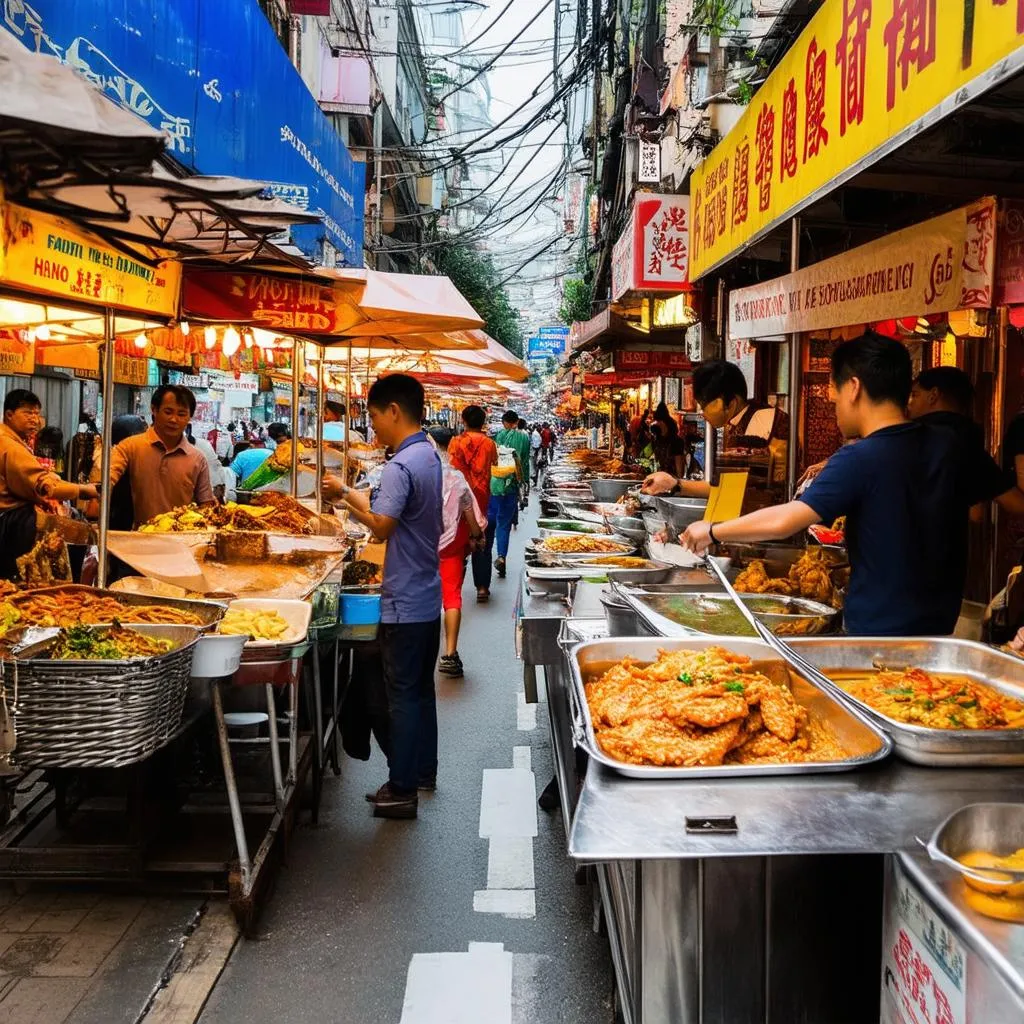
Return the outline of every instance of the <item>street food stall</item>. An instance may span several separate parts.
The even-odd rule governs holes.
[[[916,973],[927,971],[930,1020],[1012,1020],[1024,1013],[1024,960],[1017,926],[987,915],[1017,906],[997,893],[994,908],[960,876],[972,862],[997,866],[1024,843],[1024,806],[1017,801],[1024,778],[1024,661],[1013,654],[964,639],[841,639],[836,633],[847,568],[842,539],[828,532],[786,545],[734,545],[720,554],[726,577],[755,618],[803,661],[790,662],[757,633],[710,566],[676,548],[669,563],[654,536],[668,521],[678,530],[705,511],[673,499],[637,495],[638,480],[626,481],[616,501],[598,501],[607,454],[583,450],[554,463],[542,494],[538,535],[528,546],[517,611],[517,645],[527,673],[527,694],[543,675],[567,846],[580,879],[589,871],[599,895],[616,975],[616,1008],[623,1021],[876,1020],[885,999],[900,1005]],[[944,729],[898,720],[905,692],[948,683],[964,718]],[[967,823],[944,821],[971,804],[996,805],[1010,822],[975,812]],[[691,718],[678,718],[692,686],[705,688]],[[949,853],[956,869],[930,859],[917,839]],[[945,1001],[959,1014],[943,1018],[933,1010]],[[762,702],[781,694],[788,712]],[[984,705],[1003,718],[974,718]]]

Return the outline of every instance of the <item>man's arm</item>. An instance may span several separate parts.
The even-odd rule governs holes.
[[[685,497],[708,498],[711,492],[711,485],[705,481],[695,481],[679,479],[666,472],[657,472],[650,475],[645,479],[641,489],[642,493],[654,495],[668,495],[674,492]]]
[[[793,501],[783,505],[764,508],[732,520],[712,524],[704,521],[692,524],[679,539],[683,547],[697,553],[703,553],[715,541],[739,543],[755,542],[784,539],[822,520],[816,511],[801,501]],[[712,526],[714,531],[714,540],[710,537]]]
[[[382,540],[388,539],[398,525],[399,518],[372,511],[369,492],[355,490],[343,484],[340,478],[330,475],[325,475],[322,486],[322,492],[325,499],[348,509],[353,519],[369,528],[376,537]],[[399,495],[387,495],[384,499],[389,508],[397,499],[401,501],[404,508],[404,499]],[[401,473],[398,467],[394,467],[397,472]],[[397,489],[401,490],[400,483]]]

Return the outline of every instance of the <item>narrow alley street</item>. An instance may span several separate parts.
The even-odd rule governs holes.
[[[467,671],[463,681],[437,677],[440,763],[437,793],[421,795],[418,821],[411,823],[374,820],[363,798],[386,777],[385,763],[378,751],[368,764],[344,759],[342,779],[327,781],[319,827],[304,826],[296,836],[288,864],[261,919],[258,939],[239,942],[201,1017],[202,1024],[254,1024],[313,1021],[371,1024],[603,1024],[611,1021],[612,978],[606,940],[592,933],[591,887],[575,885],[559,815],[538,811],[535,799],[552,774],[546,707],[522,705],[522,667],[513,650],[513,613],[524,544],[532,535],[536,498],[513,536],[507,580],[494,579],[490,604],[475,605],[471,579],[463,589],[467,601],[460,650]]]

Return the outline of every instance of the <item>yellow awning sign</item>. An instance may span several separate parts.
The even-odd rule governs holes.
[[[177,315],[181,275],[181,265],[170,260],[155,268],[114,249],[64,219],[7,203],[4,207],[5,224],[3,262],[0,266],[0,284],[36,293],[57,296],[69,302],[134,311],[171,318]]]
[[[827,0],[759,90],[738,122],[695,171],[691,179],[690,280],[698,279],[811,203],[825,195],[918,133],[1024,67],[1024,0],[975,0],[969,3],[940,0]]]

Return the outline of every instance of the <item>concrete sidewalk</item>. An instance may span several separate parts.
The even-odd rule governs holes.
[[[34,888],[19,897],[11,887],[0,888],[0,1024],[131,1024],[194,1020],[234,944],[236,933],[227,905],[194,898],[163,899]],[[209,951],[211,935],[214,956],[203,956],[203,974],[217,970],[204,989],[203,977],[186,987],[185,999],[179,998],[182,979],[194,971],[197,945]]]

